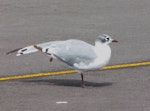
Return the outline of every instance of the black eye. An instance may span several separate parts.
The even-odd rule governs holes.
[[[107,41],[109,41],[109,38],[106,38]]]

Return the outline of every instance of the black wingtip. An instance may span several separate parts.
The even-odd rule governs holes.
[[[8,55],[12,53],[14,53],[21,49],[22,48],[19,48],[8,52],[6,52],[6,55]]]

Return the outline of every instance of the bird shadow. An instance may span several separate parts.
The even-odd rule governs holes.
[[[75,80],[61,79],[36,79],[34,80],[20,80],[21,82],[31,84],[46,85],[54,85],[59,86],[74,87],[81,87],[81,81],[79,80]],[[108,82],[98,83],[85,81],[85,86],[94,87],[100,87],[109,86],[113,84],[113,83]]]

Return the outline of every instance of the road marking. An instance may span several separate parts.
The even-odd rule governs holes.
[[[56,104],[67,104],[69,102],[65,101],[60,101],[56,102]]]
[[[50,76],[55,75],[68,74],[75,73],[78,71],[74,70],[65,70],[67,71],[62,71],[50,72],[42,73],[32,74],[18,75],[12,76],[0,77],[0,81],[4,81],[8,80],[19,79],[31,78],[35,77]],[[146,61],[148,62],[140,62],[134,63],[124,64],[120,64],[116,65],[106,66],[98,70],[105,70],[116,69],[125,68],[132,67],[143,66],[150,65],[150,62]]]

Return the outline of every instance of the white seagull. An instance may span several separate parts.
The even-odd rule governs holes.
[[[28,46],[23,48],[16,49],[12,51],[5,53],[8,54],[16,52],[17,52],[16,56],[20,56],[26,54],[34,53],[35,52],[40,51],[46,54],[50,57],[50,61],[54,60],[52,59],[57,59],[65,63],[72,68],[78,71],[81,75],[82,82],[82,86],[83,88],[85,86],[84,81],[83,72],[85,71],[96,70],[103,67],[107,65],[110,59],[111,55],[111,50],[109,46],[110,43],[119,41],[112,39],[109,35],[103,34],[97,37],[95,41],[95,45],[92,45],[83,41],[74,39],[64,40],[66,41],[52,41],[44,43],[33,45]]]

